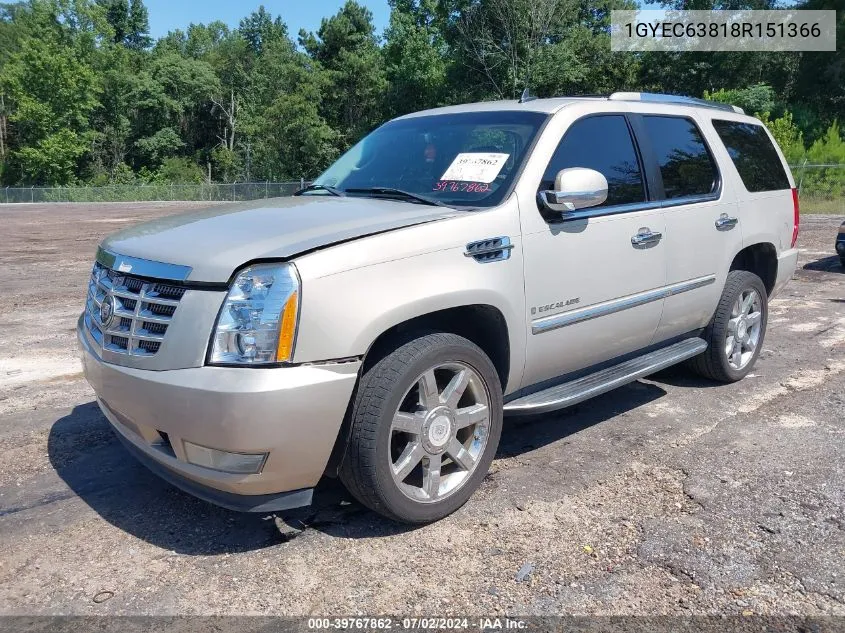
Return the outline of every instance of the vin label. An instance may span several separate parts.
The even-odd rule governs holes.
[[[685,11],[648,9],[644,10],[613,10],[611,16],[611,50],[617,52],[666,51],[670,52],[761,51],[836,51],[836,10],[701,10]]]

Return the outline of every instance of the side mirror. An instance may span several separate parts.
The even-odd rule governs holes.
[[[576,210],[596,206],[605,202],[607,198],[608,186],[606,178],[596,170],[585,168],[576,167],[561,170],[556,176],[554,191],[540,191],[541,200],[549,210],[561,213],[565,215]]]

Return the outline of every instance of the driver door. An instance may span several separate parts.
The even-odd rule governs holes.
[[[557,173],[564,168],[583,167],[599,171],[608,180],[608,197],[604,204],[576,211],[569,219],[538,208],[539,203],[521,198],[522,213],[534,216],[522,225],[529,230],[523,237],[528,338],[523,386],[533,385],[649,346],[659,323],[663,306],[660,290],[666,283],[664,212],[649,201],[645,174],[632,131],[625,113],[609,113],[578,118],[566,130],[545,170],[539,190],[552,190]],[[536,222],[535,214],[542,214],[543,222]]]

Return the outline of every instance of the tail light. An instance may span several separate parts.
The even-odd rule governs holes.
[[[794,224],[791,245],[791,247],[795,247],[799,233],[800,218],[799,205],[799,196],[797,188],[792,187],[792,194],[794,210]]]

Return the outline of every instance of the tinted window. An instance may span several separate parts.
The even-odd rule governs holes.
[[[620,115],[604,115],[585,118],[574,122],[564,136],[546,170],[540,190],[553,190],[555,177],[560,170],[575,167],[583,167],[593,169],[603,174],[608,182],[608,199],[602,206],[641,202],[645,201],[645,193],[641,171],[630,133],[624,117]]]
[[[389,187],[432,198],[451,206],[487,207],[499,204],[509,190],[539,130],[548,117],[544,113],[512,111],[490,111],[418,116],[390,121],[364,138],[342,156],[313,182],[344,190]],[[379,196],[371,193],[352,191],[348,195]],[[312,195],[326,195],[316,190]]]
[[[747,190],[753,192],[789,189],[790,184],[780,159],[769,137],[762,126],[748,123],[714,120],[713,124],[733,161]]]
[[[714,162],[696,125],[689,119],[678,117],[644,116],[644,124],[658,163],[663,182],[666,198],[677,198],[711,193],[716,189],[718,177]]]

